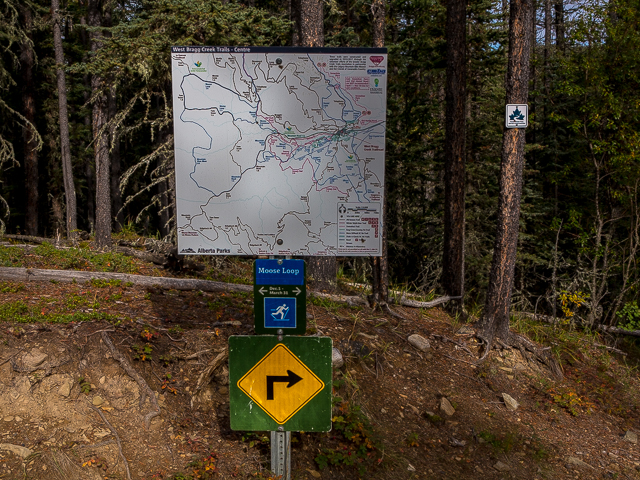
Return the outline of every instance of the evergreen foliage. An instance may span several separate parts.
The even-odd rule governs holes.
[[[526,157],[514,297],[515,308],[562,315],[560,293],[585,295],[575,314],[592,323],[633,323],[630,314],[639,301],[640,198],[640,6],[632,0],[588,3],[565,20],[565,38],[559,45],[535,43],[532,60]],[[101,3],[105,19],[100,27],[88,27],[87,2],[61,2],[73,170],[78,197],[79,228],[92,231],[95,215],[95,172],[90,108],[98,93],[114,97],[108,123],[110,155],[121,165],[115,183],[123,194],[122,218],[146,234],[170,235],[173,225],[173,154],[170,49],[172,45],[290,45],[294,28],[288,18],[289,4],[281,1],[124,0]],[[386,4],[386,41],[389,51],[389,78],[386,164],[389,264],[392,281],[425,291],[438,290],[441,271],[444,151],[445,3],[441,0],[389,0]],[[39,151],[39,233],[49,236],[64,230],[64,194],[60,155],[57,100],[50,6],[45,0],[0,0],[0,205],[9,233],[19,233],[25,224],[24,164],[25,135],[29,125],[22,111],[20,48],[31,48],[35,54],[36,133]],[[507,31],[502,3],[494,0],[469,0],[467,11],[466,263],[466,306],[483,305],[494,240],[504,112]],[[324,28],[326,46],[371,46],[373,36],[371,3],[360,0],[325,1]],[[30,8],[34,24],[28,31],[19,8]],[[100,49],[91,52],[91,33],[102,34]],[[103,78],[102,91],[91,91],[91,75]]]

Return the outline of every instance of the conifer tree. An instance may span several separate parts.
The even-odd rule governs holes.
[[[483,315],[478,325],[481,338],[486,342],[486,356],[496,336],[508,343],[512,340],[509,328],[511,300],[512,296],[518,239],[520,208],[524,162],[525,130],[517,128],[504,128],[500,175],[500,190],[495,243],[489,283]],[[529,85],[529,65],[531,49],[531,36],[530,32],[533,27],[533,0],[510,0],[509,51],[506,81],[506,104],[526,104],[528,99]]]
[[[64,68],[64,55],[62,41],[60,9],[59,0],[51,0],[51,9],[53,17],[53,35],[56,64],[57,90],[58,96],[58,113],[60,137],[60,142],[63,176],[66,204],[66,233],[68,238],[74,239],[76,235],[77,225],[77,217],[76,194],[71,160],[69,130],[69,118],[67,108],[67,89]]]
[[[466,71],[467,67],[466,52],[466,8],[467,4],[466,0],[450,0],[447,4],[446,43],[446,74],[445,97],[446,102],[445,125],[445,179],[443,267],[443,276],[442,281],[445,292],[452,297],[460,297],[460,307],[463,303],[464,287],[465,204],[465,174],[466,106]]]

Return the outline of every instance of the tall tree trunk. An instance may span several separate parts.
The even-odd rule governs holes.
[[[548,114],[549,90],[549,66],[551,42],[551,29],[552,23],[551,0],[544,0],[544,58],[543,81],[544,87],[544,112],[542,116],[542,131],[546,133],[546,118]]]
[[[53,26],[54,46],[57,68],[57,78],[59,113],[60,135],[61,154],[66,205],[66,220],[67,238],[75,240],[77,228],[77,218],[76,195],[71,161],[67,104],[66,82],[65,75],[63,68],[64,64],[64,56],[62,43],[61,26],[61,22],[59,12],[59,0],[52,0],[51,5],[53,17]]]
[[[38,153],[39,145],[35,128],[35,98],[33,76],[33,71],[35,64],[35,55],[32,44],[33,15],[29,6],[21,4],[20,9],[21,22],[28,37],[20,46],[20,62],[22,77],[22,88],[23,115],[29,124],[23,128],[24,159],[25,177],[25,191],[27,196],[26,209],[25,228],[27,235],[38,236]]]
[[[508,23],[509,13],[508,9],[509,5],[509,0],[502,0],[501,3],[501,10],[503,21],[503,28],[505,31],[508,27]]]
[[[85,217],[88,231],[94,234],[95,228],[95,187],[94,164],[94,158],[85,154],[83,157],[83,167],[86,187],[85,202]],[[83,93],[84,103],[88,104],[91,97],[91,76],[86,73],[83,77],[83,82],[84,88]],[[86,50],[90,50],[90,41],[88,32],[85,27],[80,30],[80,36],[83,46]],[[84,124],[88,132],[91,128],[91,115],[84,115]],[[82,26],[87,27],[86,18],[84,16],[79,19]],[[88,150],[89,145],[84,144],[82,150],[83,152]],[[85,56],[84,61],[88,60]]]
[[[95,230],[95,176],[94,159],[89,155],[85,155],[84,164],[84,171],[86,186],[86,221],[88,225],[88,231],[94,234]],[[91,128],[91,118],[88,114],[84,120],[87,131]],[[89,89],[86,95],[85,102],[89,101],[90,97]],[[87,78],[87,83],[90,89],[91,80],[88,75]]]
[[[384,197],[382,217],[383,221],[381,235],[381,257],[371,257],[372,277],[372,305],[388,303],[388,256],[387,233],[387,182],[385,179],[384,190]],[[373,23],[373,46],[377,48],[384,47],[386,24],[385,18],[386,14],[386,7],[385,0],[374,0],[372,5]]]
[[[292,46],[300,46],[301,33],[300,16],[300,0],[289,0],[289,19],[292,23]]]
[[[120,189],[121,162],[120,155],[120,140],[115,125],[112,124],[109,130],[109,135],[111,139],[111,187],[112,209],[114,214],[116,231],[120,230],[124,223],[124,215],[122,211],[122,197]],[[109,119],[113,119],[117,113],[116,94],[116,89],[114,85],[110,90],[108,95],[109,111]]]
[[[545,53],[544,51],[545,59],[545,66],[548,66],[548,62],[549,52],[551,44],[551,35],[552,19],[551,4],[551,0],[544,0],[544,27]]]
[[[490,345],[496,336],[505,340],[509,338],[509,318],[516,260],[522,180],[524,163],[525,129],[504,129],[500,178],[500,191],[495,245],[484,312],[478,326],[480,334]],[[529,66],[531,46],[530,30],[533,26],[533,0],[511,0],[510,5],[509,51],[506,84],[506,104],[526,104],[528,98]]]
[[[301,46],[308,47],[320,47],[324,46],[323,15],[323,0],[300,0],[299,6],[300,12],[300,40]]]
[[[565,48],[565,30],[564,9],[564,5],[563,0],[556,0],[556,3],[554,4],[555,14],[555,23],[556,45],[559,51],[563,52]]]
[[[443,267],[442,283],[445,293],[450,296],[459,297],[464,295],[465,216],[465,178],[466,94],[466,0],[450,0],[447,5],[446,42],[446,75],[445,96],[446,104],[445,127],[445,190],[444,223]],[[457,306],[462,307],[462,298]]]
[[[174,206],[173,197],[171,191],[170,179],[166,179],[158,184],[158,195],[161,207],[160,216],[160,231],[163,237],[167,237],[171,232],[170,220],[174,214]],[[165,153],[162,153],[159,162],[161,166],[159,168],[159,176],[166,176],[173,168],[173,164]],[[163,145],[167,140],[170,134],[168,128],[161,128],[157,136],[157,147]]]
[[[110,148],[109,153],[111,170],[110,175],[110,189],[112,212],[112,220],[115,220],[115,230],[118,231],[122,228],[124,221],[123,212],[121,212],[122,204],[122,197],[120,189],[120,176],[121,172],[120,151],[120,141],[117,130],[116,123],[110,123],[109,132]],[[108,100],[108,121],[114,119],[117,113],[117,96],[116,85],[111,84],[107,94]],[[102,25],[106,27],[112,27],[112,14],[113,6],[111,5],[104,9]],[[105,35],[110,37],[112,33],[108,32]]]
[[[323,0],[300,0],[297,6],[299,18],[298,25],[299,25],[300,45],[304,47],[324,47],[323,17]],[[311,280],[311,284],[316,288],[322,290],[331,291],[335,290],[337,277],[337,260],[333,255],[328,257],[310,257],[307,263],[307,272]]]
[[[385,19],[386,13],[386,7],[385,0],[374,0],[371,7],[373,16],[373,46],[379,48],[384,47],[385,41],[385,37],[386,23]]]
[[[108,119],[108,100],[103,80],[101,76],[94,74],[91,81],[92,95],[93,99],[92,122],[96,178],[96,207],[95,240],[97,248],[104,248],[111,245],[111,188],[109,149],[109,132],[106,126]],[[102,2],[98,0],[88,0],[88,24],[93,27],[102,27]],[[91,36],[91,50],[95,53],[101,46],[101,40],[102,34],[98,31],[92,31]]]

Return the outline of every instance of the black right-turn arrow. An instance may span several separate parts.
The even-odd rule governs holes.
[[[266,376],[267,384],[267,400],[274,400],[274,382],[288,382],[287,388],[291,387],[303,379],[296,374],[289,370],[287,370],[287,376]]]

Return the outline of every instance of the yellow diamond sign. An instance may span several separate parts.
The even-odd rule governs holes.
[[[293,417],[296,413],[324,388],[324,383],[283,344],[278,344],[270,351],[248,372],[237,383],[238,387],[279,424],[283,424]]]

